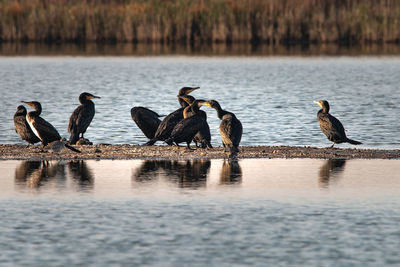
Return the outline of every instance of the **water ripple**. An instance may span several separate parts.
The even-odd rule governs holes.
[[[398,57],[289,58],[285,57],[263,58],[232,57],[228,58],[170,57],[85,58],[77,57],[8,57],[0,59],[0,88],[3,95],[0,102],[4,110],[0,115],[0,142],[10,144],[23,143],[14,132],[12,118],[20,100],[41,100],[43,107],[43,117],[54,125],[63,136],[67,136],[67,127],[69,116],[78,103],[77,98],[82,91],[89,91],[103,98],[96,101],[96,115],[85,136],[95,143],[144,143],[146,139],[130,118],[130,108],[139,105],[148,107],[162,114],[168,114],[178,107],[175,95],[181,86],[201,86],[200,90],[193,93],[196,98],[217,99],[223,107],[237,114],[244,126],[243,145],[301,145],[327,146],[331,144],[320,131],[316,116],[318,109],[312,100],[327,99],[331,104],[331,112],[342,121],[350,137],[364,142],[363,147],[397,147],[400,143],[399,108],[400,96],[397,92],[400,81],[400,61]],[[214,145],[220,145],[218,129],[219,122],[214,111],[205,107],[208,114]]]

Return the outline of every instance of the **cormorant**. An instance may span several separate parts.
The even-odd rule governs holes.
[[[228,148],[232,156],[239,152],[238,146],[241,140],[243,130],[241,122],[239,121],[233,113],[223,110],[218,102],[214,100],[209,100],[211,101],[206,101],[206,105],[210,107],[215,109],[220,120],[222,120],[219,129],[222,140],[223,145],[225,149],[226,153]]]
[[[57,130],[48,122],[42,118],[40,116],[42,109],[40,102],[34,101],[29,102],[21,101],[27,104],[35,109],[34,111],[30,111],[26,116],[26,119],[30,127],[34,133],[41,141],[44,147],[51,142],[60,140],[61,137]]]
[[[60,135],[53,125],[48,122],[42,118],[40,116],[42,109],[41,105],[38,101],[34,101],[28,102],[22,101],[20,102],[25,103],[34,108],[35,110],[30,112],[26,115],[26,119],[31,129],[35,135],[39,138],[44,148],[47,144],[54,142],[52,148],[53,147],[57,147],[60,151],[64,146],[73,151],[79,153],[82,152],[70,146],[63,141]],[[59,141],[55,143],[54,141]]]
[[[190,144],[194,137],[201,129],[205,128],[206,120],[205,122],[204,113],[199,113],[199,108],[207,102],[203,100],[195,100],[190,106],[192,115],[180,121],[173,129],[169,138],[164,141],[169,145],[172,145],[174,142],[178,147],[181,142],[187,142],[187,148],[190,149]],[[185,101],[189,101],[188,96],[180,96],[180,98],[185,99]]]
[[[76,108],[73,112],[70,118],[68,127],[68,131],[71,135],[69,140],[70,144],[75,144],[79,139],[79,133],[83,139],[83,133],[85,133],[93,118],[95,114],[95,106],[91,99],[100,98],[89,93],[85,92],[80,94],[79,101],[82,104]]]
[[[40,139],[34,134],[29,125],[26,119],[27,112],[26,108],[22,105],[19,105],[16,112],[14,115],[14,122],[15,130],[21,138],[21,139],[26,141],[30,144],[34,144],[40,142]]]
[[[211,135],[209,126],[207,122],[207,113],[202,110],[198,110],[197,113],[200,113],[200,117],[205,121],[205,123],[198,133],[194,136],[193,141],[195,143],[196,147],[207,148],[212,148],[211,141]],[[184,109],[183,114],[184,119],[194,115],[194,114],[190,105]],[[194,101],[189,101],[188,104],[190,104]]]
[[[159,120],[160,115],[153,111],[144,107],[133,107],[131,110],[131,116],[133,120],[145,135],[146,137],[150,139],[154,138],[155,132],[156,134],[157,129],[161,122],[160,118]]]
[[[340,121],[329,113],[330,107],[328,101],[324,100],[320,100],[318,101],[314,101],[314,103],[317,103],[322,109],[318,111],[317,116],[322,132],[326,135],[329,140],[333,142],[331,148],[334,148],[335,143],[339,144],[340,143],[347,142],[355,145],[362,144],[361,142],[350,139],[346,136],[344,127]]]
[[[162,141],[166,140],[170,136],[172,131],[179,121],[183,120],[183,111],[189,104],[184,100],[179,98],[179,96],[186,96],[193,91],[201,87],[184,87],[179,90],[178,96],[178,100],[181,106],[182,107],[166,116],[163,121],[159,125],[155,134],[153,138],[144,145],[152,145],[159,140]],[[194,100],[194,99],[191,95],[188,100],[191,104]]]

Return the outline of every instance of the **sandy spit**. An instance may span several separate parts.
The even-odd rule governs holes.
[[[62,159],[66,160],[71,159],[170,159],[198,159],[202,158],[209,159],[220,159],[227,158],[227,153],[224,152],[222,147],[207,149],[201,149],[189,150],[185,147],[167,146],[160,146],[122,145],[112,145],[106,144],[73,146],[77,149],[81,151],[81,153],[74,152],[66,148],[56,151],[49,149],[44,149],[39,145],[32,146],[14,145],[3,145],[0,145],[0,160],[53,160]],[[241,148],[237,158],[302,158],[337,159],[400,159],[400,149],[387,150],[379,149],[355,149],[303,147],[283,146],[246,146]]]

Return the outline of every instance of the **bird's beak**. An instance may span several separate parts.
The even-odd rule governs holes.
[[[22,101],[20,102],[23,103],[24,103],[30,106],[33,106],[32,102]]]
[[[207,101],[205,101],[204,104],[205,106],[212,107],[210,103]]]
[[[201,106],[205,105],[206,106],[210,106],[207,101],[201,101],[200,104]]]
[[[88,96],[89,101],[91,99],[95,99],[96,98],[100,99],[102,97],[91,95],[93,96]]]
[[[194,87],[190,89],[187,91],[187,95],[188,94],[194,91],[195,90],[199,89],[201,87]]]
[[[314,101],[312,102],[318,104],[321,108],[322,106],[322,105],[320,101]]]

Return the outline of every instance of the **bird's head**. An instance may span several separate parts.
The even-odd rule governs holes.
[[[29,102],[25,101],[21,101],[21,102],[26,104],[32,107],[36,110],[41,110],[41,104],[39,102],[35,101],[31,101]]]
[[[180,89],[178,95],[179,96],[183,96],[188,94],[195,90],[199,89],[201,87],[184,87]]]
[[[26,108],[22,105],[20,105],[17,107],[17,111],[20,112],[26,112]]]
[[[215,100],[207,100],[209,101],[205,101],[205,102],[204,106],[205,105],[212,108],[217,109],[221,108],[220,107],[219,103]]]
[[[329,104],[327,100],[321,100],[317,101],[312,101],[317,104],[324,110],[328,112],[330,108]]]
[[[97,98],[101,98],[98,96],[96,96],[86,92],[82,93],[81,93],[79,97],[80,102],[89,100]]]

